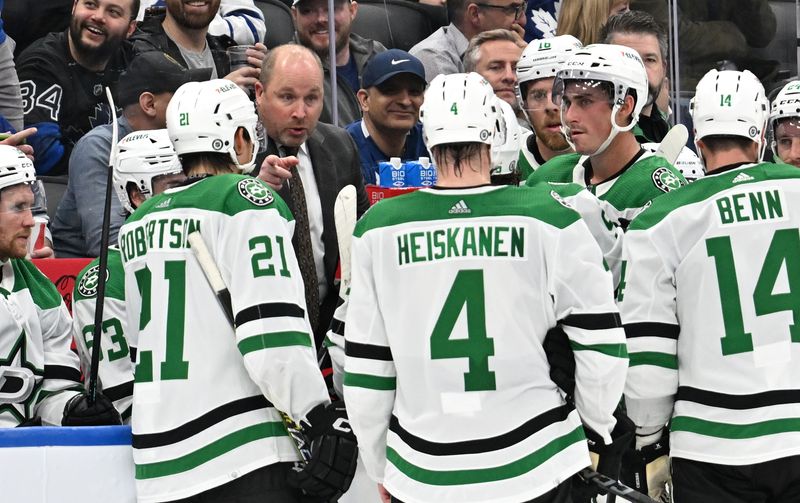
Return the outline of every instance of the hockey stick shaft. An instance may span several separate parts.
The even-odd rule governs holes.
[[[88,399],[89,405],[94,405],[96,398],[99,367],[99,359],[101,351],[101,335],[104,307],[105,290],[106,284],[108,251],[110,236],[110,215],[113,179],[113,168],[116,156],[116,151],[118,139],[118,130],[116,108],[110,89],[106,86],[106,94],[112,118],[112,134],[107,173],[99,258],[98,281],[96,296],[94,324],[92,336],[92,347],[90,369],[88,381]]]
[[[688,139],[688,129],[682,124],[675,124],[667,133],[660,143],[655,155],[665,158],[670,164],[674,164],[678,158]]]
[[[193,252],[208,282],[215,294],[231,326],[235,330],[235,319],[232,308],[230,292],[213,257],[204,240],[199,230],[190,233],[187,238]],[[281,416],[285,427],[299,454],[304,461],[308,461],[310,457],[309,445],[296,423],[285,413],[276,408]]]
[[[635,503],[659,503],[647,495],[637,491],[617,480],[606,476],[590,468],[585,468],[579,472],[579,475],[586,480],[595,484],[603,490],[610,494]]]

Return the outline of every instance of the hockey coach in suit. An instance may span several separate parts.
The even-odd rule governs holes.
[[[353,184],[357,192],[357,215],[363,214],[369,206],[361,173],[359,155],[353,140],[345,130],[318,122],[323,106],[323,72],[320,60],[311,50],[299,45],[289,44],[272,49],[263,63],[260,80],[255,86],[257,108],[267,136],[267,151],[259,156],[260,171],[257,175],[275,189],[287,203],[295,218],[295,233],[293,241],[306,288],[306,300],[318,347],[332,318],[338,297],[338,285],[333,283],[338,259],[338,247],[333,208],[337,194],[346,185]]]

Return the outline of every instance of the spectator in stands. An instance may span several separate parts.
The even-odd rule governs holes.
[[[420,59],[425,67],[426,77],[429,82],[438,75],[464,72],[462,59],[471,39],[480,32],[501,28],[513,31],[519,35],[518,43],[524,48],[522,37],[526,20],[525,13],[525,3],[519,0],[487,0],[483,1],[461,0],[448,0],[447,7],[451,22],[448,26],[441,28],[411,48],[410,53]]]
[[[496,29],[483,32],[472,38],[464,55],[464,66],[466,72],[477,72],[491,84],[496,96],[509,104],[517,116],[520,124],[527,129],[528,125],[520,109],[515,88],[517,84],[516,67],[523,51],[517,42],[518,38],[515,33],[504,29]]]
[[[556,33],[559,35],[570,34],[582,42],[584,46],[601,42],[600,30],[610,16],[629,10],[630,0],[563,0],[559,13]]]
[[[367,62],[375,55],[387,49],[379,42],[364,38],[351,32],[351,24],[357,15],[358,5],[356,1],[346,0],[334,0],[335,43],[337,83],[338,125],[343,127],[360,118],[361,114],[356,92],[361,87],[359,81]],[[328,5],[327,0],[294,0],[291,10],[298,42],[316,53],[322,61],[324,72],[324,102],[320,121],[333,124],[332,108],[334,101],[330,84]]]
[[[668,42],[666,34],[649,13],[634,10],[611,16],[601,30],[600,36],[603,43],[623,45],[632,48],[638,52],[644,63],[648,78],[648,96],[647,101],[640,114],[638,123],[634,130],[635,135],[640,143],[659,142],[663,139],[670,127],[668,123],[666,114],[659,109],[656,101],[664,88],[667,77]]]
[[[34,150],[32,146],[26,143],[28,137],[29,137],[38,131],[34,128],[28,128],[19,132],[11,134],[5,139],[0,140],[0,145],[9,145],[17,147],[20,150],[32,161],[34,160]],[[10,133],[13,128],[3,117],[0,117],[0,129]]]
[[[538,39],[551,38],[556,36],[557,21],[558,13],[561,7],[562,0],[527,0],[525,34],[523,39],[527,42]]]
[[[208,33],[215,36],[226,35],[233,39],[238,45],[251,45],[264,41],[266,29],[264,17],[260,9],[256,7],[253,0],[221,0],[217,14],[208,26]],[[143,20],[146,9],[153,7],[165,7],[165,0],[144,0],[140,8],[138,19]]]
[[[266,47],[260,42],[247,52],[251,66],[245,66],[231,72],[227,49],[235,44],[234,40],[227,35],[215,36],[208,33],[210,23],[216,17],[220,4],[220,0],[211,0],[201,5],[192,5],[182,0],[166,0],[166,12],[163,16],[156,16],[145,19],[137,33],[131,38],[136,54],[153,50],[166,53],[183,65],[190,69],[211,68],[211,78],[224,78],[232,81],[244,89],[252,88],[258,79],[261,63],[266,53]]]
[[[267,155],[256,158],[260,169],[259,177],[273,187],[285,201],[295,217],[294,247],[303,275],[309,317],[318,347],[330,324],[338,298],[338,284],[333,282],[339,253],[333,216],[334,201],[339,191],[348,184],[356,186],[358,215],[366,211],[369,203],[364,188],[358,153],[351,137],[341,128],[318,122],[322,110],[323,88],[323,74],[320,59],[310,50],[294,43],[271,49],[262,69],[261,80],[255,87],[256,102],[267,136]],[[289,159],[275,157],[280,153]]]
[[[104,91],[105,86],[115,87],[119,76],[130,57],[130,46],[126,41],[135,28],[135,16],[138,11],[139,0],[75,0],[69,28],[65,32],[51,33],[30,46],[19,57],[17,67],[23,99],[24,122],[27,127],[35,126],[39,132],[29,139],[37,154],[35,164],[38,174],[58,175],[67,173],[69,156],[75,143],[92,128],[111,121]]]
[[[23,51],[34,42],[50,33],[66,30],[69,26],[74,0],[37,0],[33,2],[29,0],[5,0],[2,13],[5,31],[13,40],[16,45],[13,50],[16,61]]]
[[[777,62],[771,62],[752,56],[751,49],[766,47],[774,38],[777,28],[777,21],[768,0],[742,0],[734,2],[725,2],[713,0],[678,0],[678,27],[681,85],[682,90],[692,90],[703,75],[724,60],[732,61],[739,70],[747,69],[752,71],[762,82],[772,77],[777,68]],[[669,25],[669,3],[662,0],[633,0],[633,8],[651,13],[665,31]]]
[[[70,171],[67,189],[59,205],[52,227],[55,248],[59,257],[95,257],[99,255],[107,174],[111,144],[112,128],[110,124],[97,127],[79,141],[72,153],[70,164],[74,167]],[[128,69],[121,77],[117,104],[123,108],[123,115],[118,121],[118,134],[120,139],[133,131],[159,129],[166,127],[165,115],[167,106],[175,90],[185,82],[207,80],[210,73],[209,69],[188,70],[167,54],[154,51],[135,56]],[[110,242],[115,242],[117,233],[124,220],[122,209],[118,198],[113,197],[111,203]]]
[[[378,163],[397,157],[404,161],[417,160],[421,157],[429,157],[422,135],[422,127],[419,121],[419,110],[422,103],[426,85],[424,68],[419,59],[400,49],[391,49],[374,57],[365,67],[362,79],[362,87],[358,92],[358,97],[363,114],[363,118],[347,126],[347,130],[353,138],[359,151],[364,182],[375,185]]]
[[[0,115],[10,123],[13,127],[14,131],[20,131],[23,127],[23,113],[19,82],[14,63],[13,52],[13,48],[14,42],[9,39],[3,27],[3,22],[0,18]],[[0,11],[2,11],[4,4],[4,0],[0,0]]]

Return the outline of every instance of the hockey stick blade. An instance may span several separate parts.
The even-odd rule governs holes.
[[[230,293],[218,267],[199,230],[197,230],[190,233],[187,238],[191,248],[208,282],[215,294],[231,326],[235,329],[235,325]],[[305,437],[299,427],[287,414],[278,410],[287,431],[302,459],[307,462],[310,458],[310,447]]]
[[[670,129],[661,142],[655,154],[665,159],[671,164],[675,163],[682,150],[686,145],[688,138],[688,129],[682,124],[677,124]]]
[[[351,255],[350,244],[357,217],[356,208],[356,188],[352,185],[347,185],[341,189],[336,198],[334,206],[334,217],[339,249],[341,274],[341,288],[345,288],[349,287],[351,276]]]
[[[643,493],[637,491],[619,481],[606,476],[590,468],[585,468],[579,472],[579,475],[586,480],[595,484],[605,491],[616,496],[635,503],[659,503],[654,499]]]

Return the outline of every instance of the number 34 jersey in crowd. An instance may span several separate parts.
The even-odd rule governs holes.
[[[632,221],[624,240],[624,275],[618,295],[630,353],[630,366],[625,394],[628,413],[639,427],[659,427],[671,419],[671,456],[724,465],[747,465],[800,454],[800,244],[800,169],[767,163],[730,166],[653,201],[652,206]]]
[[[138,499],[143,502],[167,501],[185,498],[231,481],[258,468],[282,461],[298,461],[297,450],[288,436],[278,409],[299,421],[315,405],[328,402],[327,390],[318,367],[305,308],[303,286],[291,242],[294,221],[285,203],[262,182],[251,177],[229,174],[207,178],[163,193],[147,200],[120,230],[119,249],[125,271],[126,308],[135,317],[128,321],[130,346],[137,349],[132,416],[131,420]],[[187,234],[199,229],[230,291],[236,329],[227,319],[187,242]]]
[[[358,223],[353,237],[353,272],[346,323],[344,396],[369,477],[383,482],[392,495],[403,501],[520,502],[547,492],[589,463],[580,417],[563,399],[552,380],[542,344],[547,330],[560,322],[576,350],[576,404],[582,420],[611,441],[612,413],[621,396],[627,364],[624,337],[613,298],[611,276],[602,266],[602,254],[583,221],[546,187],[481,187],[465,189],[429,189],[383,201],[370,209]]]

